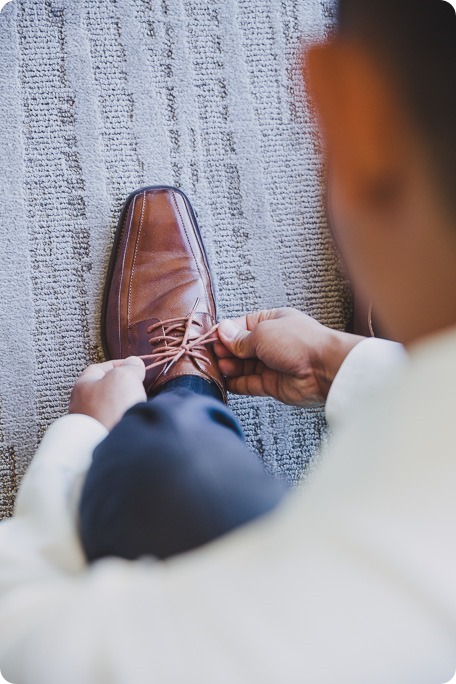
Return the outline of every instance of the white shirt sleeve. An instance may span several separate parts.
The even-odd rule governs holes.
[[[14,517],[0,524],[0,591],[3,592],[36,574],[38,568],[53,568],[73,573],[81,571],[85,564],[77,531],[77,510],[82,484],[90,464],[94,448],[107,434],[106,428],[93,418],[84,415],[72,414],[57,420],[47,431],[36,454],[22,481],[16,502]]]
[[[383,384],[389,382],[407,363],[407,354],[403,346],[397,343],[375,338],[370,338],[361,342],[352,349],[345,360],[332,384],[326,403],[326,419],[331,428],[335,428],[345,421],[358,406],[380,390]]]
[[[53,423],[47,431],[22,481],[16,502],[14,518],[0,522],[0,653],[3,647],[11,653],[18,649],[18,658],[30,648],[46,617],[47,611],[52,611],[59,599],[62,581],[83,572],[86,565],[77,530],[77,510],[82,484],[91,462],[93,450],[107,434],[106,428],[93,418],[83,415],[73,414],[65,416]],[[14,669],[10,679],[14,683],[22,681],[22,674]],[[7,675],[0,656],[0,670]],[[22,663],[20,671],[26,666]]]

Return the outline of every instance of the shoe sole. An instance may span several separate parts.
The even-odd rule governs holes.
[[[101,339],[103,352],[106,359],[111,361],[112,357],[107,340],[106,331],[106,324],[108,303],[113,276],[120,246],[123,236],[126,216],[131,203],[136,197],[148,191],[159,190],[167,190],[178,194],[184,199],[191,218],[196,228],[196,233],[210,278],[211,282],[211,291],[214,303],[214,307],[216,312],[216,300],[214,284],[206,250],[203,242],[196,215],[191,203],[186,194],[181,190],[172,186],[146,186],[132,192],[127,198],[122,208],[120,216],[115,233],[113,245],[111,252],[102,302],[101,323]]]

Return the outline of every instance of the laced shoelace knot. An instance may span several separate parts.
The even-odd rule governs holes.
[[[192,326],[201,326],[201,323],[195,320],[199,299],[198,299],[189,315],[169,319],[155,323],[146,330],[149,335],[162,328],[162,334],[151,337],[149,344],[154,347],[152,354],[140,356],[144,361],[153,360],[150,364],[146,365],[146,370],[165,365],[164,373],[168,372],[170,368],[184,356],[191,358],[193,362],[200,361],[207,362],[207,357],[203,355],[208,345],[218,340],[218,336],[215,334],[218,328],[217,324],[205,333],[195,337],[191,337]]]

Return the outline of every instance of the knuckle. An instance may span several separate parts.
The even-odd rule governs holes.
[[[240,335],[234,342],[234,351],[236,355],[241,358],[248,358],[249,354],[249,347],[246,340],[246,336]]]

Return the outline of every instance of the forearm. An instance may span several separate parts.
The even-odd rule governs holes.
[[[13,518],[0,524],[0,668],[7,677],[9,672],[9,664],[12,658],[15,664],[11,674],[11,681],[44,682],[38,675],[36,668],[32,671],[39,637],[48,621],[64,625],[66,620],[54,617],[63,603],[60,597],[67,595],[69,583],[85,568],[85,560],[79,541],[75,514],[81,485],[91,461],[92,451],[107,432],[101,424],[88,416],[72,415],[58,420],[48,430],[21,484]]]

